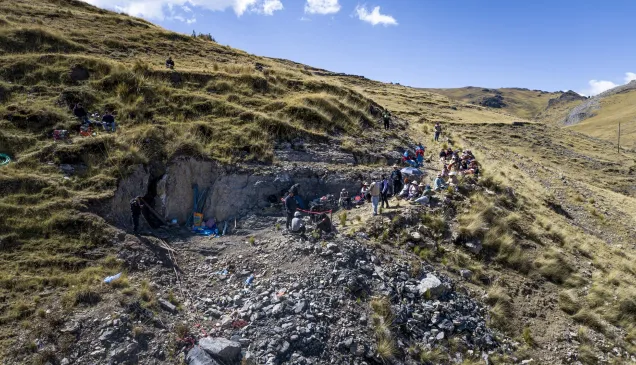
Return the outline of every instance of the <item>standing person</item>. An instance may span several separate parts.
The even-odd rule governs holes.
[[[437,141],[438,143],[439,139],[440,134],[441,136],[442,128],[439,122],[437,122],[434,127],[434,139],[436,143]]]
[[[287,230],[290,230],[292,221],[297,208],[297,203],[295,198],[294,193],[291,189],[284,201],[285,202],[286,220],[286,226]]]
[[[139,224],[139,217],[141,214],[143,206],[142,200],[142,196],[137,196],[130,201],[131,214],[133,223],[133,229],[136,234],[138,232]]]
[[[380,199],[381,191],[381,183],[378,181],[372,181],[369,193],[371,194],[371,200],[373,208],[373,216],[377,215],[378,207]]]
[[[401,191],[402,187],[402,175],[397,165],[394,165],[393,168],[394,169],[391,174],[391,178],[393,185],[393,195],[397,194]]]
[[[387,110],[384,111],[383,115],[384,126],[385,130],[386,130],[390,129],[391,113]]]
[[[387,210],[389,207],[388,199],[389,187],[389,181],[384,174],[383,176],[382,174],[381,191],[381,205],[383,209],[386,205]]]
[[[102,123],[105,131],[114,132],[116,131],[116,128],[115,119],[111,111],[106,111],[105,115],[102,118]]]
[[[351,209],[351,199],[350,199],[348,191],[344,188],[343,188],[340,194],[339,205],[342,207],[346,209]]]
[[[418,167],[424,166],[423,165],[424,161],[425,147],[421,145],[419,145],[416,149],[416,158]]]

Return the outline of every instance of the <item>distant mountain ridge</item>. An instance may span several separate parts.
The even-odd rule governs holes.
[[[577,124],[586,119],[593,117],[595,114],[594,112],[601,108],[600,103],[601,99],[617,94],[631,91],[636,89],[636,79],[626,84],[611,89],[592,97],[586,102],[574,108],[563,122],[563,125],[567,126]]]
[[[470,87],[442,89],[425,89],[428,91],[441,94],[457,101],[484,106],[489,108],[500,109],[517,117],[531,120],[535,119],[548,107],[551,100],[560,98],[563,92],[551,92],[540,90],[533,90],[525,88],[503,88],[495,89],[471,86]]]

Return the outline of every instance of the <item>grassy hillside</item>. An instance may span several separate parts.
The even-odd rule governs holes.
[[[568,127],[573,130],[616,143],[618,132],[618,124],[621,123],[621,145],[627,148],[636,149],[636,90],[612,95],[601,99],[600,104],[600,109],[595,112],[593,117],[586,119],[579,123]]]
[[[513,115],[519,118],[532,120],[547,108],[549,100],[561,96],[560,92],[553,93],[537,90],[533,90],[517,88],[509,88],[491,89],[476,87],[465,87],[463,88],[435,89],[425,89],[429,91],[444,95],[453,100],[485,106],[487,101],[500,97],[501,107],[494,108]]]
[[[613,347],[636,355],[635,256],[636,154],[608,154],[609,144],[568,130],[542,125],[512,125],[512,121],[535,118],[557,94],[518,89],[501,89],[507,108],[493,109],[464,103],[493,93],[476,88],[456,91],[414,89],[331,72],[282,60],[258,57],[211,41],[169,32],[139,19],[98,9],[75,0],[0,0],[0,153],[8,153],[15,161],[0,170],[0,357],[46,362],[28,343],[45,336],[55,343],[61,325],[69,314],[87,309],[110,290],[99,285],[104,276],[119,268],[113,247],[116,233],[94,208],[109,200],[120,181],[138,165],[164,164],[179,156],[193,156],[235,165],[276,165],[274,145],[299,138],[351,152],[396,150],[410,139],[423,140],[434,154],[441,145],[474,149],[484,166],[485,177],[469,199],[458,203],[457,219],[436,218],[445,227],[454,227],[465,238],[482,240],[486,248],[482,254],[471,255],[449,241],[435,254],[419,256],[450,273],[469,267],[486,279],[467,283],[478,298],[486,297],[494,324],[522,342],[524,354],[544,363],[572,363],[554,350],[564,333],[579,332],[579,351],[590,364],[609,357]],[[70,107],[80,100],[92,111],[115,110],[120,129],[116,134],[99,133],[93,138],[74,137],[73,144],[54,143],[48,134],[54,129],[76,127]],[[370,105],[387,107],[399,118],[393,131],[382,131]],[[432,125],[437,121],[444,123],[445,134],[440,145],[432,145]],[[85,170],[68,179],[59,169],[62,164],[84,165]],[[166,70],[162,63],[169,53],[175,58],[176,71]]]
[[[582,100],[568,100],[554,103],[550,106],[549,106],[535,117],[536,121],[542,123],[552,125],[561,125],[563,121],[569,114],[572,109],[583,102]]]
[[[274,144],[300,138],[308,142],[326,142],[352,152],[376,144],[374,138],[383,138],[383,146],[389,149],[402,144],[399,135],[383,136],[370,109],[373,102],[359,93],[312,74],[311,68],[288,62],[257,57],[208,40],[169,32],[142,20],[102,10],[74,0],[46,1],[0,1],[0,153],[9,154],[14,161],[0,171],[0,312],[0,355],[18,346],[19,356],[36,356],[16,343],[20,331],[29,331],[31,340],[43,333],[54,335],[58,322],[53,321],[105,294],[99,284],[104,276],[119,267],[111,249],[114,234],[110,226],[91,209],[112,196],[119,180],[129,175],[137,164],[161,164],[183,155],[229,163],[272,164]],[[82,102],[90,113],[113,109],[120,128],[116,135],[99,132],[91,138],[75,136],[71,144],[55,143],[49,134],[56,129],[77,130],[78,124],[70,110],[75,102]],[[68,179],[58,166],[66,164],[86,167]],[[169,53],[176,61],[176,71],[166,70],[163,63]],[[365,140],[351,144],[351,136],[357,136],[366,130]],[[44,311],[52,308],[51,319]]]

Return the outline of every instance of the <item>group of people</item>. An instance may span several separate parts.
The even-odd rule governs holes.
[[[306,231],[305,222],[302,217],[302,213],[298,209],[298,205],[296,197],[298,194],[299,184],[295,184],[288,192],[284,199],[284,208],[286,215],[286,230],[294,234],[304,235]],[[316,227],[317,230],[324,233],[330,233],[333,231],[333,227],[330,217],[325,213],[321,213],[318,217],[318,221]]]
[[[415,179],[409,183],[404,184],[402,189],[397,196],[412,202],[425,205],[429,203],[433,192],[430,186],[421,182],[418,183]]]
[[[90,120],[88,113],[81,103],[77,103],[73,109],[73,114],[77,117],[81,124],[80,129],[86,129],[90,127],[94,124],[101,124],[106,132],[116,132],[116,125],[115,118],[111,110],[107,110],[103,116],[101,122],[95,122]]]
[[[479,178],[480,171],[479,164],[473,154],[470,150],[461,151],[457,150],[453,151],[450,147],[447,149],[442,149],[439,154],[440,161],[443,165],[442,171],[438,174],[434,183],[434,190],[439,191],[448,187],[455,187],[459,184],[458,177],[460,175],[472,175]]]
[[[405,148],[405,152],[403,153],[402,162],[412,167],[418,168],[424,165],[424,155],[427,148],[421,144],[415,147],[415,154],[411,154],[409,150]]]

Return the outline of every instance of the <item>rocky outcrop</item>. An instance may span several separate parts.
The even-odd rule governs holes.
[[[601,109],[600,100],[606,97],[620,93],[629,92],[636,89],[636,79],[627,84],[611,89],[592,97],[586,101],[573,108],[570,113],[563,122],[564,125],[573,125],[594,116],[596,110]]]
[[[176,219],[179,224],[184,224],[190,216],[193,205],[193,185],[197,185],[200,193],[207,188],[209,189],[203,212],[206,218],[212,217],[219,221],[223,221],[250,213],[267,214],[267,209],[275,205],[292,185],[300,183],[300,196],[306,202],[328,194],[336,194],[344,188],[352,192],[358,191],[362,181],[369,177],[358,170],[337,171],[316,167],[299,167],[292,165],[285,168],[263,167],[242,168],[223,166],[215,162],[198,160],[193,158],[180,158],[171,162],[165,170],[165,174],[154,180],[149,168],[139,165],[129,177],[121,181],[103,216],[108,220],[123,226],[128,226],[130,211],[129,202],[134,197],[140,195],[149,201],[154,200],[154,209],[165,219],[170,221]]]
[[[482,99],[479,103],[481,105],[486,107],[497,108],[502,108],[506,106],[507,105],[504,101],[504,97],[500,94],[496,94],[496,95],[490,97],[486,97]]]
[[[581,100],[587,100],[587,98],[571,90],[568,91],[562,94],[557,98],[550,99],[548,103],[548,108],[553,106],[557,104],[564,103]]]

